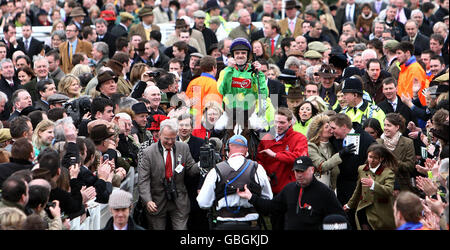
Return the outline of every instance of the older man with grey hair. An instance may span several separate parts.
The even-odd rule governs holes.
[[[230,34],[229,32],[229,36],[232,40],[233,39],[240,37],[246,38],[246,39],[250,41],[251,39],[251,34],[254,32],[258,31],[258,28],[251,23],[251,16],[249,12],[244,8],[238,11],[238,18],[239,26],[238,26],[231,30]]]
[[[36,87],[37,83],[38,82],[42,80],[50,80],[54,82],[56,89],[57,87],[59,82],[50,75],[49,67],[49,63],[46,57],[45,57],[41,55],[38,55],[33,57],[34,72],[36,73],[36,78],[33,79],[29,82],[24,85],[24,87],[30,94],[34,103],[38,101],[40,98],[39,93]]]
[[[433,33],[432,28],[429,24],[424,23],[424,16],[423,12],[419,9],[415,9],[411,11],[411,19],[416,21],[419,26],[419,32],[428,37]]]
[[[109,48],[107,43],[103,42],[100,41],[93,44],[92,51],[92,59],[94,59],[96,63],[96,71],[99,72],[100,68],[106,64],[109,59]]]
[[[190,210],[190,204],[185,184],[184,185],[185,174],[192,176],[199,175],[199,169],[191,155],[188,144],[176,140],[177,134],[177,122],[172,119],[168,119],[161,122],[159,134],[160,140],[146,148],[143,152],[143,156],[138,165],[138,178],[139,194],[145,205],[149,228],[153,230],[166,230],[166,225],[167,217],[170,217],[173,230],[187,230],[187,222]]]
[[[10,59],[6,59],[6,58],[0,61],[0,71],[1,75],[0,82],[0,91],[6,95],[8,97],[12,96],[13,92],[20,88],[21,87],[19,79],[17,79],[14,75],[14,67],[13,63]],[[0,120],[7,120],[12,110],[12,103],[7,101],[5,103],[4,109],[0,114]]]

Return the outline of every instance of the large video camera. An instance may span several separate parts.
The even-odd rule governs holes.
[[[89,96],[83,96],[65,104],[64,107],[65,108],[68,115],[72,117],[75,126],[78,128],[79,123],[80,124],[83,117],[86,113],[90,112],[91,105],[91,101]]]
[[[205,139],[205,143],[204,145],[200,147],[200,160],[199,164],[200,170],[202,176],[205,177],[209,170],[214,167],[218,163],[222,160],[217,148],[221,148],[219,144],[221,140],[211,140],[206,137]]]

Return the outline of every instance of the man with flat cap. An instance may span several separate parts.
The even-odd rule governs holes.
[[[199,30],[202,34],[205,42],[205,47],[207,51],[210,49],[211,45],[218,42],[217,36],[216,36],[215,32],[211,30],[212,29],[206,27],[205,22],[206,14],[203,10],[198,10],[193,13],[194,17],[194,21],[195,23],[193,29]]]
[[[131,193],[118,189],[120,190],[116,190],[110,195],[108,204],[112,217],[108,221],[103,229],[104,230],[146,230],[135,223],[131,216],[133,198]]]
[[[121,12],[120,15],[120,23],[114,26],[111,30],[111,32],[114,36],[119,37],[124,36],[122,37],[127,37],[130,25],[133,23],[134,17],[133,15],[127,12]]]
[[[133,35],[140,35],[142,39],[142,41],[145,41],[150,40],[150,32],[154,30],[160,30],[159,26],[153,23],[154,18],[153,14],[153,10],[151,6],[146,6],[142,8],[141,8],[138,14],[138,15],[141,19],[141,21],[139,24],[135,24],[131,27],[129,31],[128,38],[131,39]]]
[[[246,199],[260,211],[264,214],[284,214],[285,220],[285,230],[321,230],[323,223],[325,217],[332,214],[338,214],[347,217],[334,192],[315,178],[314,173],[315,169],[312,160],[307,156],[301,156],[294,161],[292,170],[295,176],[295,181],[288,184],[284,187],[282,191],[271,200],[263,198],[256,194],[251,192],[245,184],[244,191],[238,191],[237,194],[242,198]]]
[[[228,159],[219,163],[209,171],[198,195],[197,200],[200,208],[208,209],[212,207],[217,211],[217,224],[213,229],[220,230],[255,230],[260,228],[258,224],[259,215],[255,208],[248,201],[240,198],[237,194],[238,190],[247,187],[254,193],[266,199],[272,199],[273,195],[267,175],[263,167],[256,162],[245,158],[248,151],[248,146],[246,138],[241,135],[235,135],[227,141]]]
[[[59,93],[55,93],[47,98],[48,106],[49,104],[49,109],[57,108],[61,108],[65,106],[64,105],[70,98],[67,96]]]

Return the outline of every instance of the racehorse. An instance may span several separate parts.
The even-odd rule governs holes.
[[[248,158],[252,160],[256,161],[256,157],[258,152],[258,147],[260,140],[260,132],[265,128],[260,126],[263,125],[257,123],[261,123],[255,112],[255,108],[254,107],[248,110],[236,109],[226,109],[215,125],[215,129],[224,130],[224,135],[222,138],[223,145],[222,151],[222,155],[226,155],[226,152],[228,148],[227,144],[229,139],[234,135],[240,135],[244,136],[247,140],[248,150]]]

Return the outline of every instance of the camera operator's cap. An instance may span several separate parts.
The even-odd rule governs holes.
[[[138,16],[141,17],[147,16],[149,15],[153,15],[153,8],[146,6],[144,7],[142,7],[139,11]]]
[[[190,57],[194,56],[199,58],[203,58],[204,56],[204,55],[198,52],[194,52],[196,53],[192,53],[191,52]]]
[[[202,10],[198,10],[194,12],[193,15],[194,18],[206,18],[206,13]]]
[[[67,102],[70,98],[67,96],[63,94],[55,93],[47,98],[47,102],[50,104],[63,103]]]
[[[146,106],[143,102],[139,102],[132,105],[132,109],[135,114],[147,113],[150,114],[150,113]]]
[[[109,198],[108,205],[110,208],[115,209],[119,209],[128,208],[131,206],[132,202],[132,196],[130,193],[120,189],[113,191]]]
[[[134,16],[131,14],[127,12],[120,12],[119,16],[120,16],[121,21],[132,20],[134,20]]]
[[[8,128],[4,128],[0,129],[0,143],[2,143],[6,141],[11,140],[12,138],[10,131],[10,129]]]
[[[293,170],[305,171],[306,170],[310,167],[314,167],[312,160],[307,156],[301,156],[294,161]]]
[[[313,41],[308,44],[308,49],[310,50],[314,50],[320,53],[323,53],[328,50],[328,46],[327,48],[322,42],[318,41]]]
[[[240,135],[235,135],[233,136],[229,139],[228,144],[234,144],[247,147],[247,140],[244,136]]]
[[[308,50],[308,51],[304,53],[304,58],[311,59],[321,59],[322,57],[322,55],[318,52],[314,50]]]
[[[342,93],[358,93],[362,95],[364,94],[363,92],[362,83],[358,78],[354,77],[349,77],[351,78],[346,78],[343,82]]]
[[[332,214],[325,217],[322,224],[323,230],[350,230],[350,228],[347,220],[343,215],[337,214]]]
[[[69,16],[72,17],[86,16],[86,15],[82,8],[80,7],[77,7],[73,8]]]
[[[99,125],[95,125],[91,130],[90,134],[90,138],[95,142],[100,142],[104,140],[109,138],[114,135],[114,132],[110,131],[106,125],[104,124],[97,124]]]

